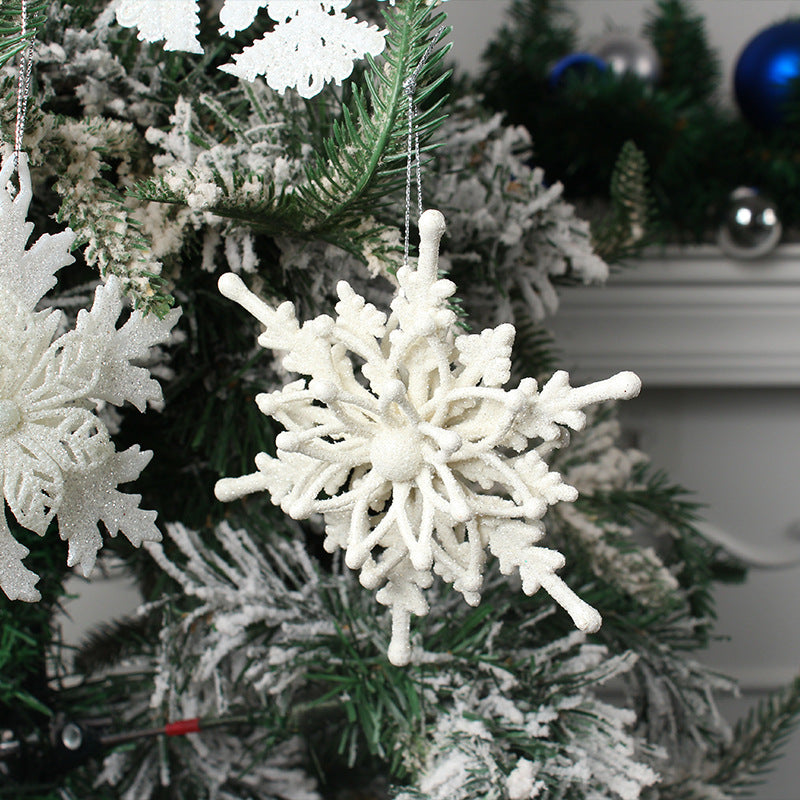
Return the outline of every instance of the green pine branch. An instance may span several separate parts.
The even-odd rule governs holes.
[[[116,183],[124,169],[115,170],[112,164],[120,164],[126,169],[137,155],[140,144],[132,125],[99,117],[74,121],[59,115],[43,114],[43,118],[50,130],[47,157],[55,168],[56,178],[52,186],[62,200],[56,219],[69,225],[76,235],[75,248],[82,248],[85,263],[103,275],[116,274],[122,279],[125,291],[131,298],[135,307],[145,313],[152,312],[162,319],[174,304],[174,299],[166,290],[166,280],[158,274],[161,266],[131,209],[126,206],[125,200]],[[76,176],[71,160],[83,154],[82,164],[93,164],[90,154],[97,160],[97,168],[86,167]],[[81,188],[76,192],[76,182]]]
[[[659,84],[663,91],[675,92],[683,97],[686,104],[704,103],[709,102],[718,86],[721,73],[719,58],[709,45],[702,16],[694,14],[690,5],[683,0],[658,0],[656,13],[652,13],[642,32],[651,40],[659,55],[662,73]]]
[[[765,775],[779,756],[789,738],[800,722],[800,675],[789,686],[772,694],[750,711],[746,717],[737,723],[730,746],[726,751],[714,776],[709,782],[735,795],[751,795],[753,788],[763,781]]]
[[[21,0],[6,0],[0,4],[0,67],[21,53],[35,38],[46,20],[46,11],[49,4],[47,0],[30,0],[26,5],[27,21],[27,30],[24,36],[22,32],[21,25],[22,4]]]
[[[606,216],[592,226],[593,247],[599,256],[608,262],[635,255],[646,243],[652,208],[652,203],[648,188],[648,167],[645,154],[629,139],[623,146],[618,157],[612,174],[610,190],[611,208]]]
[[[544,86],[531,85],[530,75],[546,74],[554,63],[577,48],[578,19],[562,0],[514,0],[507,12],[508,21],[496,34],[481,57],[486,64],[485,76],[481,82],[481,88],[490,99],[499,106],[511,109],[519,104],[534,105],[543,98]],[[523,68],[513,72],[506,68],[510,60]]]
[[[384,205],[387,197],[404,182],[408,132],[407,115],[409,98],[404,94],[404,84],[420,65],[435,32],[445,18],[440,15],[433,17],[425,2],[414,0],[399,9],[397,14],[385,14],[388,34],[384,59],[389,69],[385,69],[368,57],[369,71],[364,80],[365,90],[354,85],[351,106],[343,109],[342,119],[334,122],[330,136],[325,143],[325,158],[318,154],[313,165],[307,170],[307,184],[299,189],[306,215],[314,220],[316,227],[323,230],[339,224],[344,219],[355,219],[374,210],[375,204]],[[416,79],[418,86],[414,101],[422,108],[450,74],[445,72],[430,80],[448,49],[440,46],[432,51]],[[441,98],[416,116],[415,125],[421,141],[426,140],[444,119],[440,108],[445,99]]]
[[[663,800],[706,800],[710,797],[740,797],[752,795],[756,787],[763,782],[765,776],[800,722],[800,675],[789,686],[775,692],[755,706],[735,727],[730,743],[721,750],[719,760],[711,773],[699,778],[695,776],[660,786],[657,796]]]
[[[696,527],[702,505],[689,499],[687,490],[671,482],[664,472],[651,470],[648,465],[640,465],[632,476],[633,488],[617,489],[580,498],[577,504],[589,513],[625,524],[639,523],[650,524],[655,520],[667,526],[671,533],[668,552],[661,554],[667,564],[681,565],[680,571],[676,576],[687,595],[692,616],[709,623],[715,616],[712,584],[717,581],[735,582],[743,579],[745,571],[741,563],[724,552],[723,548],[704,539]]]
[[[236,190],[251,176],[235,175],[232,189],[217,175],[221,199],[208,209],[217,215],[244,223],[258,233],[327,241],[361,257],[367,244],[379,256],[382,249],[381,235],[387,229],[373,218],[404,183],[408,132],[408,98],[404,92],[404,82],[416,71],[445,16],[433,14],[425,0],[410,0],[384,12],[388,31],[386,49],[380,64],[369,57],[362,87],[351,82],[351,99],[341,107],[341,116],[333,122],[311,164],[306,167],[305,183],[289,193],[265,181],[259,197],[241,197]],[[446,98],[438,91],[450,73],[441,69],[441,62],[450,46],[434,46],[418,75],[415,101],[421,109],[414,122],[424,152],[428,139],[445,118],[441,108]],[[142,200],[186,205],[186,199],[159,178],[138,183],[132,194]],[[372,220],[368,226],[361,225],[366,218]]]

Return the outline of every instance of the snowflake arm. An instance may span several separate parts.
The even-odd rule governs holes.
[[[152,451],[141,452],[138,445],[120,453],[111,452],[106,460],[86,470],[74,470],[67,474],[64,484],[64,501],[58,513],[60,538],[69,541],[68,566],[79,565],[87,578],[93,568],[98,550],[102,547],[102,538],[97,525],[102,522],[112,538],[121,531],[135,547],[139,547],[144,541],[157,542],[161,540],[161,534],[155,523],[156,511],[139,509],[140,495],[123,494],[116,489],[117,485],[135,480],[152,458]]]
[[[259,75],[265,76],[269,86],[282,94],[288,88],[295,88],[303,98],[314,97],[329,81],[340,83],[351,74],[354,61],[368,55],[377,56],[384,50],[386,33],[375,26],[346,16],[343,10],[351,0],[225,0],[219,12],[222,35],[233,36],[253,23],[260,9],[266,7],[269,15],[277,24],[274,29],[233,57],[234,61],[219,68],[245,80],[252,81]],[[164,40],[164,49],[200,53],[204,52],[197,37],[199,29],[198,0],[120,0],[116,12],[118,24],[138,28],[138,39],[152,43]]]
[[[30,552],[27,548],[18,542],[14,538],[9,529],[4,509],[0,514],[0,586],[11,601],[17,599],[29,602],[35,602],[41,599],[41,594],[35,587],[39,577],[34,573],[23,566],[22,561]]]
[[[136,27],[138,31],[138,39],[152,43],[164,40],[164,49],[175,50],[203,54],[203,49],[197,38],[199,26],[198,4],[197,0],[135,0],[121,0],[116,11],[117,22],[124,27]]]
[[[26,153],[19,153],[19,190],[13,198],[7,191],[0,190],[0,219],[5,220],[0,230],[0,290],[4,290],[15,297],[25,308],[32,310],[38,302],[56,283],[55,271],[74,262],[70,250],[75,238],[74,233],[68,229],[55,235],[43,234],[29,250],[25,248],[34,226],[27,219],[28,208],[32,199],[32,190]],[[6,187],[13,178],[15,170],[14,158],[7,158],[0,168],[0,187]]]
[[[253,23],[260,9],[268,6],[269,0],[225,0],[219,14],[221,26],[220,31],[223,35],[234,36],[238,32],[244,30]]]
[[[549,505],[576,500],[577,491],[549,469],[542,452],[563,443],[562,426],[578,429],[586,423],[582,408],[597,401],[635,396],[640,380],[630,372],[582,388],[570,388],[567,373],[556,373],[540,390],[535,380],[525,379],[516,390],[501,388],[509,380],[514,327],[507,324],[473,335],[455,335],[455,316],[447,303],[456,286],[438,276],[438,250],[445,220],[439,212],[427,211],[420,219],[420,255],[415,269],[406,266],[397,271],[398,289],[389,318],[358,296],[347,283],[339,283],[335,320],[323,315],[300,326],[289,303],[272,310],[231,273],[220,278],[220,292],[244,307],[265,326],[259,345],[283,353],[284,367],[305,377],[279,391],[257,397],[260,411],[278,420],[286,430],[276,437],[277,456],[258,454],[255,474],[218,481],[217,498],[227,501],[257,491],[269,491],[273,502],[296,520],[322,513],[326,527],[325,549],[344,549],[347,566],[359,570],[362,585],[378,591],[375,599],[391,608],[393,621],[389,657],[394,664],[407,664],[411,657],[410,617],[428,612],[424,592],[436,574],[456,588],[470,605],[479,603],[487,549],[499,559],[502,573],[519,572],[528,595],[543,587],[583,631],[597,631],[601,615],[579,598],[555,573],[565,565],[562,554],[536,544],[543,534],[541,520]],[[531,448],[531,440],[542,440],[548,448]]]
[[[83,310],[79,312],[74,332],[67,339],[80,347],[90,346],[98,349],[97,360],[100,371],[92,390],[92,398],[121,406],[127,401],[144,413],[148,404],[158,408],[163,400],[160,386],[147,369],[134,364],[146,358],[151,347],[165,342],[181,314],[180,309],[174,309],[162,319],[151,314],[145,317],[139,310],[133,311],[123,326],[117,329],[117,322],[123,307],[121,281],[115,276],[111,276],[105,285],[97,286],[93,305],[90,311]]]

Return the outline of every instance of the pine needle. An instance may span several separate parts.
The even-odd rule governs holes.
[[[23,36],[21,30],[21,22],[22,4],[21,0],[6,0],[0,4],[0,67],[21,53],[35,38],[39,30],[45,24],[48,0],[31,0],[26,4],[27,18],[27,33]]]
[[[716,773],[710,782],[737,796],[751,795],[756,787],[765,780],[765,775],[782,752],[790,737],[800,723],[800,675],[787,687],[777,691],[759,703],[736,725],[730,746],[724,753]]]

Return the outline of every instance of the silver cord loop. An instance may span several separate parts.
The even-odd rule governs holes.
[[[19,169],[19,158],[22,148],[28,105],[28,100],[30,95],[34,45],[32,38],[21,54],[19,67],[17,93],[17,103],[14,150],[15,169]],[[27,0],[21,0],[21,35],[24,39],[28,32]]]
[[[405,201],[404,238],[404,251],[403,266],[407,267],[409,262],[410,237],[411,195],[412,180],[416,179],[417,189],[417,201],[418,215],[421,216],[423,209],[422,174],[422,168],[420,156],[420,137],[415,125],[415,119],[418,111],[414,96],[416,92],[418,78],[446,26],[443,24],[437,29],[414,71],[403,83],[403,94],[407,98],[408,118],[407,151]]]

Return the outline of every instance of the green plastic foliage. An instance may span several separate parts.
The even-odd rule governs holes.
[[[385,52],[377,62],[370,57],[361,81],[348,83],[349,99],[341,105],[340,114],[328,122],[305,174],[305,181],[289,194],[267,182],[258,197],[237,198],[234,191],[250,176],[233,173],[234,194],[220,176],[217,181],[222,197],[208,211],[244,224],[258,233],[327,241],[361,258],[368,238],[372,252],[381,252],[380,236],[385,228],[375,221],[366,231],[361,226],[365,219],[377,217],[405,181],[408,125],[407,119],[408,101],[403,84],[419,66],[435,31],[443,24],[444,16],[435,14],[424,0],[411,0],[383,12],[388,32]],[[441,109],[445,99],[437,92],[450,75],[440,67],[449,46],[435,46],[417,76],[415,100],[421,110],[414,120],[422,148],[444,119]],[[185,198],[168,187],[162,179],[141,182],[133,193],[142,200],[186,205]],[[314,114],[312,102],[308,113]]]
[[[27,19],[26,34],[22,36],[22,0],[4,0],[0,5],[0,67],[23,51],[35,38],[38,31],[45,22],[45,14],[48,4],[47,0],[30,0],[26,4]]]
[[[690,7],[680,0],[658,0],[655,12],[651,12],[643,30],[644,35],[649,39],[659,54],[661,65],[660,90],[684,96],[687,105],[712,101],[712,96],[719,83],[721,70],[717,54],[709,47],[703,17],[691,13]]]

